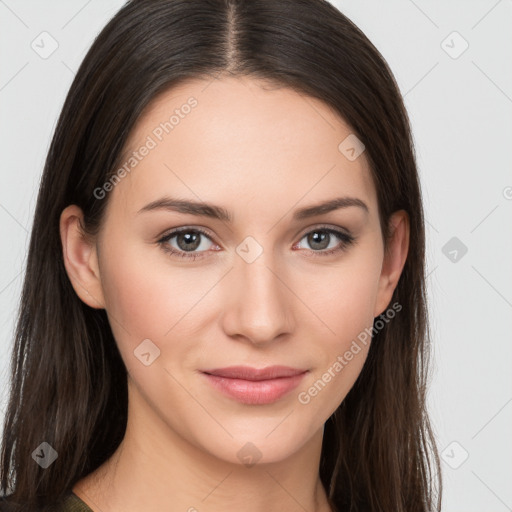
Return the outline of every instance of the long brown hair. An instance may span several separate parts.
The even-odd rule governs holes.
[[[384,238],[391,213],[404,208],[410,219],[410,251],[392,300],[403,306],[399,314],[374,333],[367,360],[354,386],[325,425],[319,475],[330,499],[339,511],[424,512],[440,509],[442,487],[439,458],[426,407],[429,354],[429,337],[425,284],[425,238],[422,200],[409,121],[397,84],[382,55],[351,21],[326,0],[134,0],[127,2],[98,35],[76,74],[58,121],[43,172],[33,224],[11,363],[11,387],[1,446],[1,490],[21,510],[50,510],[78,481],[109,459],[123,438],[127,419],[127,374],[104,310],[89,308],[75,294],[64,268],[59,227],[60,214],[67,205],[76,204],[84,211],[86,231],[96,233],[109,198],[98,199],[93,192],[115,174],[128,134],[146,107],[159,94],[184,80],[232,74],[264,79],[323,101],[344,119],[364,145],[377,193]],[[45,441],[59,456],[46,470],[34,461],[33,452]]]

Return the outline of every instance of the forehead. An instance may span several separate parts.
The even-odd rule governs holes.
[[[230,77],[216,80],[189,80],[161,93],[148,107],[135,126],[127,142],[121,163],[129,172],[114,191],[114,195],[124,195],[126,205],[132,205],[134,210],[164,194],[231,204],[235,210],[238,199],[242,209],[249,202],[277,206],[287,209],[298,202],[309,203],[341,195],[357,196],[370,204],[376,201],[374,186],[364,152],[357,158],[348,158],[344,148],[355,138],[350,126],[324,102],[286,87],[281,87],[247,77]]]

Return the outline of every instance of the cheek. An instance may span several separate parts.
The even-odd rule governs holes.
[[[214,316],[213,306],[208,292],[218,283],[222,274],[212,270],[188,269],[183,266],[173,266],[158,249],[137,248],[137,242],[121,244],[119,239],[111,242],[102,253],[102,284],[112,331],[122,353],[126,355],[125,362],[129,366],[131,355],[143,340],[150,339],[161,351],[163,356],[159,362],[169,358],[163,353],[167,347],[172,347],[173,359],[183,361],[198,338],[196,334],[207,319]],[[172,342],[177,338],[181,339],[179,344]]]
[[[313,331],[316,337],[315,355],[320,363],[308,380],[301,388],[298,399],[300,403],[325,414],[325,409],[333,413],[350,390],[360,373],[366,360],[371,341],[371,331],[373,324],[373,312],[376,299],[381,266],[377,250],[372,252],[362,251],[341,266],[325,274],[323,278],[310,279],[309,303],[312,310],[321,312],[318,316],[324,325],[329,327],[330,334],[326,336],[327,329]]]
[[[378,251],[360,250],[338,266],[322,270],[314,275],[309,275],[305,284],[305,289],[309,290],[307,297],[307,303],[313,311],[317,312],[320,319],[325,325],[329,327],[335,341],[336,349],[341,342],[345,343],[354,337],[363,329],[372,325],[381,268],[381,262],[378,257]]]
[[[122,345],[134,348],[145,339],[156,340],[161,338],[172,326],[183,307],[181,299],[182,293],[177,282],[163,280],[160,269],[149,261],[134,243],[127,242],[128,237],[110,236],[101,254],[101,280],[111,326],[116,339],[122,341]]]
[[[168,306],[180,303],[178,299],[183,292],[180,282],[175,280],[164,279],[161,262],[157,265],[151,254],[157,250],[153,248],[149,251],[142,248],[140,240],[130,240],[130,233],[114,233],[105,236],[104,248],[102,248],[100,265],[102,285],[106,300],[108,312],[119,321],[123,320],[127,324],[140,331],[151,325],[155,328],[165,329],[165,325],[155,324],[154,320],[158,318],[164,320],[171,310]],[[172,318],[169,318],[167,323],[171,324]]]

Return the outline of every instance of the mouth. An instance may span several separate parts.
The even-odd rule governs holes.
[[[225,368],[202,370],[201,372],[214,389],[241,403],[249,405],[260,405],[274,403],[296,388],[305,375],[309,370],[293,368],[284,366],[274,366],[260,369],[244,366],[235,366]]]

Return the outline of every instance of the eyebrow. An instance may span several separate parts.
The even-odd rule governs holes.
[[[232,217],[229,211],[222,207],[209,203],[172,198],[166,196],[151,202],[140,209],[136,214],[158,210],[168,210],[186,214],[208,217],[228,222],[232,222]],[[323,214],[339,209],[351,207],[359,207],[369,214],[369,208],[362,200],[352,197],[339,197],[310,206],[298,209],[293,213],[293,219],[300,220]]]

